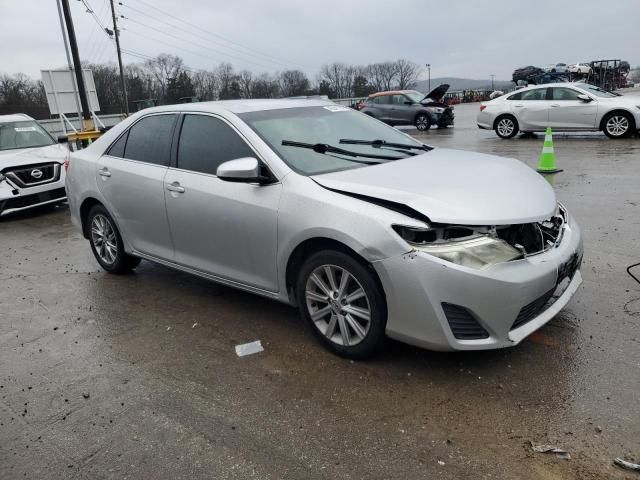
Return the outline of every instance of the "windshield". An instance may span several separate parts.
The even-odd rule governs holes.
[[[47,146],[55,143],[52,137],[35,121],[21,121],[15,122],[0,123],[0,151],[5,150],[28,148]]]
[[[425,97],[425,95],[417,91],[409,91],[403,93],[408,97],[415,103],[420,103]]]
[[[323,154],[310,149],[304,149],[289,145],[282,145],[283,140],[313,144],[325,144],[337,147],[345,147],[339,143],[341,139],[382,140],[392,143],[402,143],[420,146],[423,145],[397,130],[352,109],[336,105],[320,106],[259,111],[246,113],[238,115],[293,169],[304,176],[356,168],[361,168],[366,165],[353,162],[352,158],[338,153]],[[372,145],[347,145],[350,151],[367,155],[376,154],[403,155],[392,151],[373,147]],[[379,160],[385,162],[390,160]]]
[[[585,85],[581,87],[586,90],[590,93],[597,96],[607,98],[612,98],[618,96],[596,86],[590,85]]]

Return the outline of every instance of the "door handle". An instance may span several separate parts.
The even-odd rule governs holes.
[[[514,107],[516,107],[520,108],[524,106],[523,104],[515,104]]]
[[[183,193],[185,192],[185,188],[181,186],[180,185],[178,182],[174,182],[171,184],[167,185],[167,190],[178,193]]]
[[[107,168],[105,167],[101,169],[100,168],[99,172],[98,172],[100,176],[106,177],[110,177],[111,175],[111,174]]]
[[[554,107],[560,107],[560,104],[552,104],[549,106]]]

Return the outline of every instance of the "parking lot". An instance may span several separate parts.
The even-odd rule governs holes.
[[[600,134],[554,135],[555,152],[562,172],[550,178],[559,198],[579,221],[584,237],[583,286],[564,311],[519,346],[507,350],[461,353],[434,353],[392,342],[380,356],[362,363],[336,358],[320,346],[292,308],[143,261],[132,276],[114,276],[101,271],[86,241],[71,225],[66,207],[34,211],[0,219],[0,478],[251,478],[456,479],[460,478],[523,479],[594,479],[638,477],[613,465],[614,457],[640,458],[640,287],[624,270],[640,260],[640,138],[612,141]],[[411,134],[431,145],[515,157],[535,168],[544,138],[501,140],[491,131],[481,131],[474,125],[478,104],[456,106],[456,127]],[[570,460],[532,451],[529,443],[554,445],[570,453]],[[265,352],[238,358],[234,346],[260,339]]]

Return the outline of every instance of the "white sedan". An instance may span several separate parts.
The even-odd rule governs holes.
[[[543,131],[549,126],[556,131],[603,131],[609,138],[623,138],[629,136],[640,127],[640,96],[621,96],[585,83],[554,83],[550,84],[530,86],[481,104],[477,122],[479,129],[493,129],[499,137],[506,139],[514,137],[518,132],[525,133]]]

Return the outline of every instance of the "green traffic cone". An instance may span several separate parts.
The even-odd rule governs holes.
[[[539,164],[537,170],[539,173],[550,174],[561,172],[562,170],[557,168],[553,144],[551,127],[547,127],[545,134],[545,138],[543,148],[539,160]]]

